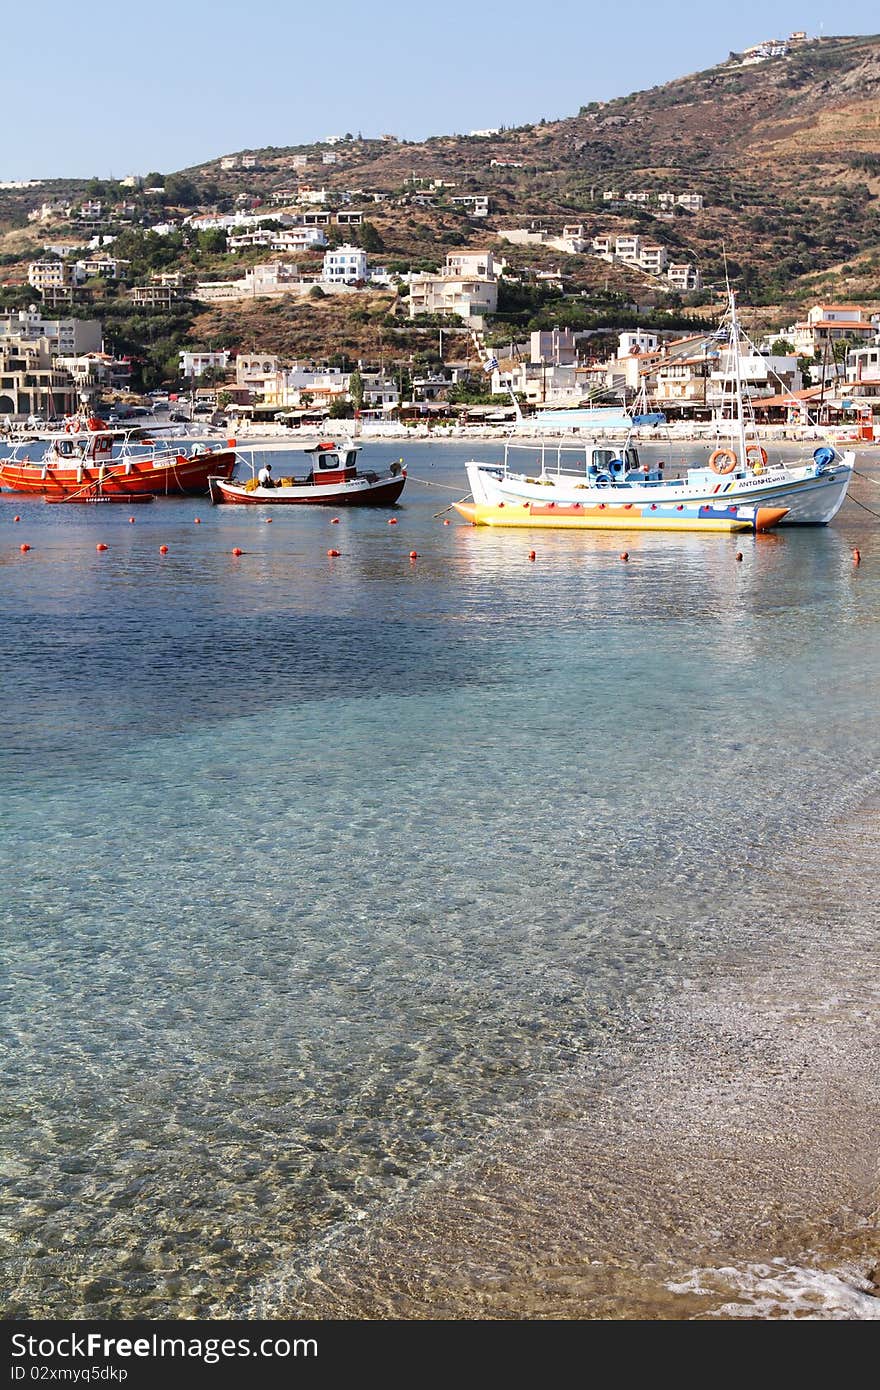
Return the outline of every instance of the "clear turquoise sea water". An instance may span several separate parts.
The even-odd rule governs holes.
[[[403,451],[413,474],[392,527],[386,511],[273,513],[164,500],[136,509],[57,508],[0,495],[0,569],[4,731],[0,752],[3,879],[2,1266],[10,1315],[155,1317],[242,1313],[256,1286],[361,1211],[369,1216],[456,1157],[476,1150],[491,1129],[583,1059],[635,1000],[669,992],[745,929],[714,907],[799,838],[817,837],[829,809],[851,807],[872,789],[880,742],[875,716],[880,558],[875,521],[850,504],[833,527],[752,538],[495,533],[433,518],[463,484],[464,446],[413,445]],[[367,452],[377,464],[403,452],[377,443]]]

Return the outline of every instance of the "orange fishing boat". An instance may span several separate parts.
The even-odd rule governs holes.
[[[64,431],[16,446],[9,457],[0,460],[0,486],[55,501],[74,501],[116,497],[129,500],[141,495],[198,495],[208,492],[208,475],[229,478],[236,463],[235,440],[228,441],[225,448],[196,447],[190,455],[177,448],[158,448],[153,441],[138,437],[131,431],[115,431],[97,417],[68,421]],[[32,451],[44,447],[40,457],[32,457]]]

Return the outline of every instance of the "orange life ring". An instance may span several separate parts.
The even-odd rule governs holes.
[[[752,464],[754,471],[759,471],[766,467],[768,462],[768,456],[766,450],[760,445],[756,443],[746,445],[746,452],[747,462],[749,453],[757,453],[759,457],[759,463]]]
[[[709,459],[709,466],[712,471],[718,475],[725,475],[733,472],[737,465],[737,457],[733,450],[729,449],[716,449],[711,455]],[[720,466],[719,461],[726,458],[727,462],[725,466]]]
[[[81,429],[81,423],[78,417],[72,424],[72,433],[79,433]]]

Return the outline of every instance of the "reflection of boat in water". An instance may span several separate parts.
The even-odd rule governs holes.
[[[311,465],[305,474],[282,476],[265,487],[256,476],[243,482],[211,476],[208,480],[212,502],[251,505],[314,505],[353,506],[390,505],[398,500],[406,481],[406,469],[401,462],[392,464],[386,473],[360,472],[357,466],[357,455],[362,446],[344,441],[320,443],[303,451],[309,457]]]
[[[496,504],[459,502],[454,505],[459,514],[476,525],[507,527],[554,529],[702,532],[763,532],[779,524],[787,514],[785,508],[714,504],[692,505],[660,502],[641,505],[621,501],[593,504],[578,502],[568,504],[545,502],[500,503]]]
[[[771,461],[759,439],[748,439],[741,374],[741,336],[733,293],[724,329],[733,384],[728,422],[730,446],[715,449],[705,467],[688,469],[685,478],[665,478],[661,469],[643,465],[631,440],[635,419],[620,410],[550,411],[541,416],[547,427],[587,431],[581,442],[520,442],[507,440],[502,463],[468,462],[466,467],[474,505],[486,508],[522,505],[602,508],[616,515],[620,506],[647,514],[668,508],[740,507],[785,509],[784,523],[824,524],[832,520],[843,502],[853,474],[855,453],[840,454],[830,443],[817,448],[810,458],[798,464]],[[619,444],[608,439],[617,431]]]
[[[86,422],[70,422],[64,432],[48,436],[42,457],[31,459],[29,451],[34,445],[16,445],[10,456],[0,461],[0,484],[13,490],[57,501],[111,499],[132,500],[141,495],[186,495],[206,493],[209,474],[228,476],[233,472],[236,456],[233,446],[222,450],[196,449],[189,455],[175,448],[161,449],[149,440],[136,441],[131,431],[115,431],[94,416]]]

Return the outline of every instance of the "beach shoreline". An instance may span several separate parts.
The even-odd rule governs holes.
[[[433,1319],[880,1319],[880,1179],[876,1142],[880,1110],[880,1080],[872,1049],[871,1022],[878,1000],[876,963],[835,946],[823,957],[818,935],[804,921],[795,932],[781,931],[769,954],[760,935],[684,983],[680,992],[617,1021],[616,1036],[594,1054],[588,1069],[553,1084],[525,1118],[499,1127],[477,1154],[436,1175],[375,1223],[368,1220],[311,1255],[306,1269],[289,1270],[252,1310],[266,1316]],[[859,854],[876,865],[877,801],[838,828],[857,835]],[[820,891],[830,925],[846,926],[847,882],[844,872]],[[806,889],[805,911],[812,907],[809,864],[802,862],[782,895],[790,899]],[[864,915],[855,934],[863,947],[870,942],[871,889],[855,911]]]

